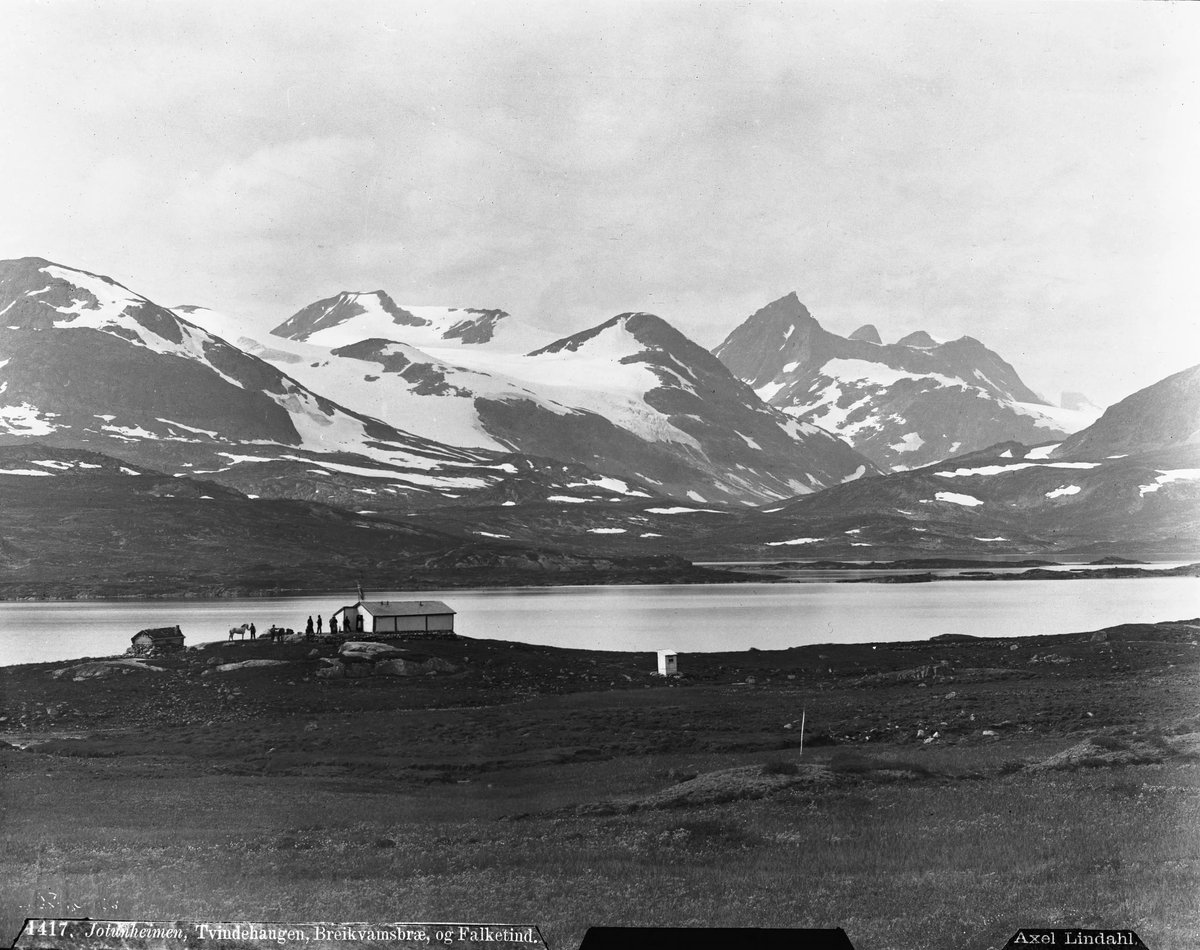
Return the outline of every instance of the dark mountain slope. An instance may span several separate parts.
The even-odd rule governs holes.
[[[173,476],[94,452],[58,448],[30,441],[0,448],[0,565],[0,597],[185,596],[306,590],[351,589],[357,581],[379,590],[405,587],[600,582],[605,581],[644,582],[705,579],[709,575],[678,559],[658,557],[592,557],[585,553],[563,554],[541,544],[524,545],[428,529],[415,519],[364,516],[329,505],[287,500],[257,500],[212,482]],[[483,563],[491,566],[484,574],[468,570]]]
[[[1100,457],[1121,453],[1130,454],[1200,443],[1200,364],[1168,377],[1125,398],[1107,409],[1094,424],[1064,441],[1054,454],[1063,457]]]

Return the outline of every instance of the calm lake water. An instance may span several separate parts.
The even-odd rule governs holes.
[[[572,647],[629,651],[671,649],[683,652],[780,648],[813,643],[912,640],[949,632],[995,637],[1086,631],[1119,623],[1185,619],[1200,615],[1200,578],[1000,582],[960,581],[905,585],[846,584],[815,578],[784,584],[571,587],[441,591],[369,592],[370,599],[441,599],[457,611],[456,631],[466,636]],[[302,630],[309,614],[325,617],[356,598],[324,595],[291,598],[161,601],[0,602],[0,665],[118,654],[127,649],[132,635],[144,627],[180,625],[189,645],[226,638],[229,627],[253,620],[260,632],[273,623]]]

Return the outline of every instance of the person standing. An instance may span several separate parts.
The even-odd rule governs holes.
[[[311,640],[313,636],[314,628],[312,615],[308,617],[305,630],[306,640]]]
[[[256,637],[256,627],[252,621],[249,626],[250,639],[255,641]]]
[[[317,635],[321,635],[322,631],[322,617],[318,614],[316,621],[316,631]]]

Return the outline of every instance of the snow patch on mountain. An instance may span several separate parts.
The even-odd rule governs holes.
[[[903,453],[915,451],[921,447],[924,443],[924,439],[916,432],[911,432],[904,435],[898,443],[893,443],[890,447],[897,452]]]
[[[1018,413],[1030,417],[1038,427],[1071,433],[1078,432],[1094,423],[1100,416],[1103,410],[1093,407],[1078,409],[1069,409],[1053,406],[1006,400],[1005,404]]]
[[[1200,480],[1200,469],[1180,469],[1159,472],[1152,484],[1140,486],[1139,493],[1143,496],[1150,493],[1156,492],[1164,485],[1179,481],[1193,481]]]
[[[36,407],[26,402],[14,405],[0,406],[0,427],[6,434],[26,436],[42,436],[51,434],[61,427],[51,421],[58,416],[54,413],[43,412]]]
[[[959,493],[945,492],[938,492],[934,494],[936,500],[968,507],[974,507],[984,504],[981,500],[973,496]]]
[[[835,379],[867,383],[882,387],[890,387],[903,380],[929,380],[948,387],[955,386],[973,389],[964,380],[934,372],[919,373],[896,369],[886,364],[857,359],[834,358],[823,364],[820,369],[820,373]]]
[[[1007,465],[990,465],[967,468],[959,468],[952,471],[938,471],[933,474],[943,478],[966,477],[979,475],[986,476],[1018,471],[1029,468],[1050,468],[1089,469],[1098,467],[1101,463],[1095,462],[1044,462],[1040,463],[1022,462],[1015,462]]]

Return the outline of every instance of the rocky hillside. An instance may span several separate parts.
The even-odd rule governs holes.
[[[771,405],[800,420],[816,424],[840,436],[884,469],[915,468],[933,461],[1010,440],[1032,445],[1062,437],[1087,425],[1095,416],[1050,406],[1024,384],[1012,366],[972,336],[941,343],[919,330],[891,344],[883,343],[876,328],[868,324],[846,338],[825,330],[793,293],[771,303],[745,320],[714,351],[718,358]]]

